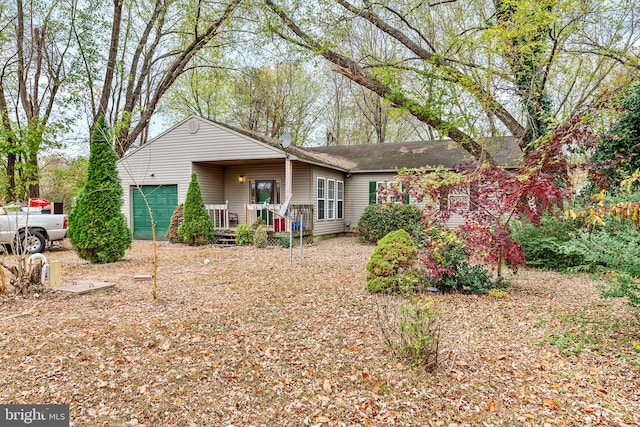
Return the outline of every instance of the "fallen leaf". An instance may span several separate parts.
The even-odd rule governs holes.
[[[267,358],[274,359],[278,357],[276,348],[270,347],[265,349],[265,355]]]

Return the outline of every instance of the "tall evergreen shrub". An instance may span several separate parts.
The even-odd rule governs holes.
[[[192,246],[197,246],[211,243],[215,237],[213,221],[207,213],[205,209],[197,174],[193,171],[184,206],[183,215],[183,220],[178,230],[178,233],[185,243]]]
[[[74,249],[78,256],[93,263],[107,263],[114,262],[124,257],[125,251],[131,246],[132,238],[131,230],[127,227],[125,218],[121,211],[123,200],[123,192],[116,166],[117,156],[111,144],[110,129],[102,116],[96,123],[91,139],[87,181],[84,188],[78,197],[75,205],[69,215],[69,224],[68,237]]]

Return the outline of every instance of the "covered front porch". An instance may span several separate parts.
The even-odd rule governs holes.
[[[280,217],[279,212],[282,205],[244,204],[244,216],[229,211],[229,204],[219,204],[217,205],[205,205],[205,209],[213,221],[216,233],[216,242],[224,244],[235,244],[235,231],[238,225],[239,218],[245,218],[245,223],[250,227],[260,224],[266,229],[268,236],[268,245],[274,245],[287,246],[290,239],[289,232],[293,235],[295,242],[298,243],[301,233],[305,242],[309,243],[313,241],[313,205],[289,205],[288,215]]]
[[[306,164],[285,159],[256,159],[240,161],[236,160],[199,162],[193,163],[193,169],[198,176],[206,211],[212,219],[217,233],[231,233],[241,224],[252,226],[260,222],[269,234],[295,232],[313,235],[314,225],[314,208],[311,184],[311,168]],[[279,215],[283,203],[289,198],[292,198],[288,208],[288,215]]]

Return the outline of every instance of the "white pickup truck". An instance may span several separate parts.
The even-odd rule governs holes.
[[[63,214],[43,214],[39,212],[4,212],[0,211],[0,244],[10,249],[18,252],[31,254],[40,253],[44,251],[48,243],[61,240],[65,238],[67,233],[67,216]]]

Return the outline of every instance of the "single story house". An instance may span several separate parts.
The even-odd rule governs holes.
[[[260,218],[272,233],[300,230],[314,238],[344,233],[355,227],[366,206],[377,201],[376,189],[395,177],[399,169],[432,166],[450,167],[470,158],[466,151],[448,141],[429,141],[306,148],[291,146],[284,149],[276,140],[221,124],[196,116],[190,116],[142,146],[128,153],[118,161],[118,170],[124,191],[123,212],[136,239],[151,239],[151,222],[143,195],[152,210],[158,239],[163,239],[175,207],[185,199],[193,171],[197,174],[204,202],[218,230],[232,230],[239,224],[251,224]],[[521,153],[515,142],[508,138],[500,138],[488,145],[492,156],[501,165],[514,166],[520,161]],[[288,218],[279,216],[281,205],[290,200]]]

